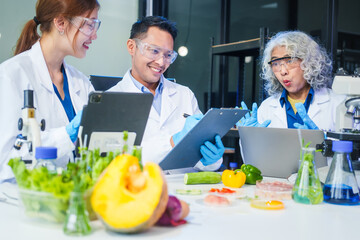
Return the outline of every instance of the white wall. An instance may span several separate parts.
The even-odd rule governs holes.
[[[98,38],[91,45],[86,57],[83,59],[77,59],[73,57],[67,57],[66,62],[74,66],[87,75],[98,75],[123,76],[128,68],[131,66],[130,57],[126,49],[126,42],[129,37],[131,25],[137,20],[138,8],[138,0],[98,0],[101,6],[99,16],[102,22],[98,34]],[[13,56],[13,52],[18,38],[25,23],[34,17],[35,11],[36,0],[0,0],[0,63]]]

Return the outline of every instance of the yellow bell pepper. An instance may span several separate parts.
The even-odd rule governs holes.
[[[246,177],[245,173],[241,171],[237,171],[236,173],[232,170],[224,170],[222,174],[222,181],[225,186],[234,188],[238,188],[242,187],[245,183],[246,179]]]

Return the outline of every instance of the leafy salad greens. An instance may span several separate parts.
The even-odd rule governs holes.
[[[85,198],[89,198],[91,194],[92,188],[102,173],[114,158],[122,153],[126,153],[130,150],[126,144],[121,151],[111,152],[107,152],[106,156],[101,156],[99,148],[93,151],[84,148],[80,148],[81,157],[76,163],[68,163],[67,167],[59,173],[55,172],[51,172],[45,167],[36,168],[31,170],[27,169],[24,162],[19,158],[10,159],[8,164],[12,169],[19,187],[20,195],[27,214],[31,216],[36,216],[51,220],[58,222],[64,221],[69,203],[70,193],[73,191],[84,193]],[[141,164],[141,150],[135,147],[133,148],[132,155],[138,158]],[[124,140],[126,142],[128,135],[124,131]],[[88,210],[92,207],[87,206]]]
[[[32,170],[26,169],[25,163],[18,158],[11,159],[8,164],[12,168],[19,187],[22,188],[37,191],[52,193],[55,197],[62,198],[69,198],[71,192],[75,186],[77,191],[84,192],[93,186],[102,172],[116,156],[120,154],[120,152],[115,153],[109,152],[106,157],[101,157],[99,149],[94,151],[87,151],[87,154],[83,154],[81,160],[75,163],[68,163],[67,168],[59,174],[57,173],[49,172],[47,168],[42,167],[33,169]]]
[[[91,191],[92,186],[94,185],[102,172],[110,163],[114,157],[120,154],[120,152],[115,153],[109,152],[106,157],[101,157],[98,149],[94,151],[86,151],[88,154],[82,154],[82,159],[75,163],[69,163],[65,169],[60,174],[48,171],[45,167],[36,168],[31,170],[26,169],[25,163],[18,158],[11,159],[8,164],[12,168],[19,187],[19,192],[27,215],[31,217],[37,217],[56,222],[64,222],[66,215],[66,211],[68,207],[70,195],[72,191],[84,192],[85,197],[91,195],[86,191]],[[91,208],[89,204],[87,207],[91,216]]]

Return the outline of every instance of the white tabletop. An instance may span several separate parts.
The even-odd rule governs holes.
[[[323,203],[318,205],[310,205],[298,204],[291,200],[284,201],[285,209],[273,211],[260,210],[251,207],[249,201],[234,199],[229,207],[213,207],[205,206],[202,201],[206,194],[195,196],[177,195],[181,199],[187,201],[190,205],[190,214],[186,219],[189,223],[176,227],[160,227],[156,226],[143,233],[130,235],[118,234],[106,231],[99,221],[90,222],[94,231],[83,239],[113,239],[117,238],[156,239],[219,239],[228,240],[230,237],[236,239],[335,239],[359,239],[358,227],[360,226],[360,206],[342,206]],[[11,204],[17,202],[8,198],[7,203],[0,202],[0,239],[79,239],[79,237],[70,237],[65,235],[62,230],[62,225],[51,224],[37,221],[26,217],[20,208]],[[183,175],[166,176],[170,194],[174,194],[176,189],[200,189],[207,190],[213,187],[222,188],[224,184],[206,185],[183,185]],[[17,196],[17,186],[9,184],[0,184],[0,198],[4,198],[4,192],[11,196]],[[240,189],[243,194],[251,195],[254,191],[254,186],[245,185]]]

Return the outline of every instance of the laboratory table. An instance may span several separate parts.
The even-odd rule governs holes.
[[[6,198],[7,202],[0,202],[0,239],[37,239],[50,239],[54,240],[61,239],[125,239],[129,238],[138,239],[221,239],[225,240],[234,239],[244,240],[263,239],[360,239],[358,229],[360,225],[360,206],[341,206],[324,203],[317,205],[310,205],[298,204],[291,200],[284,200],[285,210],[263,210],[252,208],[249,201],[234,198],[229,207],[210,207],[205,205],[202,200],[206,194],[194,196],[182,195],[176,195],[190,204],[190,214],[186,219],[189,223],[175,227],[160,227],[156,226],[143,233],[129,235],[110,232],[105,230],[100,221],[90,222],[94,232],[84,237],[71,237],[64,234],[62,230],[62,226],[39,221],[26,217],[19,207],[17,201],[9,198],[17,196],[17,185],[5,183],[0,185],[0,198]],[[220,188],[225,187],[221,184],[205,185],[183,185],[183,175],[179,174],[166,176],[170,195],[175,193],[175,189],[198,189],[207,190],[213,187]],[[254,186],[245,185],[238,191],[243,194],[250,196],[254,193]],[[284,181],[286,179],[277,179]]]

